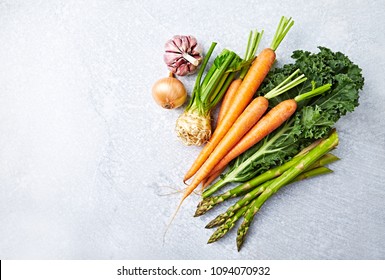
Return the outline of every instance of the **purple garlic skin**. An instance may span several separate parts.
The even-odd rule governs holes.
[[[165,49],[164,60],[168,67],[169,71],[179,76],[183,76],[194,73],[197,67],[202,60],[201,49],[197,42],[196,38],[192,36],[175,35],[172,39],[167,41],[165,45]]]

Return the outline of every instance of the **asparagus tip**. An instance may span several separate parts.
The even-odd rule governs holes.
[[[238,252],[240,251],[244,242],[245,236],[245,235],[242,231],[241,233],[238,229],[238,234],[236,239],[236,243]]]
[[[214,227],[211,222],[209,223],[204,227],[207,229],[213,228]]]
[[[201,207],[197,209],[196,210],[194,216],[195,217],[197,217],[202,215],[207,211],[203,211],[206,209],[202,209],[202,207]]]
[[[237,250],[239,253],[242,247],[243,242],[239,243],[237,241]]]

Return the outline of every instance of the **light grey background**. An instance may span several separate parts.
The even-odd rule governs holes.
[[[281,1],[130,1],[116,0],[22,1],[0,0],[0,259],[42,258],[47,259],[385,259],[385,178],[383,165],[385,158],[384,43],[385,1]],[[282,190],[265,205],[254,222],[244,248],[240,253],[236,252],[234,231],[222,240],[212,245],[205,244],[212,231],[203,228],[223,207],[201,218],[191,217],[200,198],[194,194],[186,201],[163,242],[162,237],[166,226],[180,198],[180,194],[163,195],[184,187],[182,177],[201,148],[183,146],[174,133],[175,120],[183,110],[165,111],[153,102],[150,92],[152,83],[168,74],[162,59],[163,43],[175,34],[194,34],[206,50],[212,41],[218,41],[217,54],[224,46],[243,54],[249,29],[266,29],[261,46],[268,47],[281,14],[295,18],[294,26],[278,50],[278,65],[290,62],[290,53],[297,48],[314,51],[320,45],[344,52],[363,69],[366,81],[358,109],[342,119],[337,125],[341,141],[335,154],[343,159],[332,165],[334,174],[293,185]],[[191,92],[195,76],[181,79]]]

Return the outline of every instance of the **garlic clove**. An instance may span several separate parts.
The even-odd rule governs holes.
[[[179,59],[180,59],[180,54],[171,52],[168,52],[164,54],[164,60],[168,66],[169,65],[170,65],[174,63]]]
[[[178,47],[174,42],[173,40],[168,40],[170,41],[167,41],[165,45],[165,50],[166,48],[167,52],[175,53],[179,53],[180,55],[181,51]]]
[[[185,36],[181,38],[181,45],[180,49],[184,52],[186,52],[190,51],[191,52],[190,46],[190,42],[188,38],[188,36]]]
[[[182,64],[178,67],[176,67],[176,75],[181,76],[183,76],[190,72],[191,72],[189,66],[184,63]]]

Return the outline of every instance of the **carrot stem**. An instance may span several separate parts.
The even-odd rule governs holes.
[[[281,18],[275,34],[271,44],[270,48],[275,51],[279,46],[282,41],[285,37],[288,32],[294,24],[294,22],[291,17],[289,18],[282,16]]]
[[[241,69],[240,74],[238,80],[242,81],[250,67],[252,58],[253,60],[257,50],[262,37],[264,31],[259,32],[256,30],[254,31],[250,31],[244,58],[243,59],[243,63],[245,64]],[[232,100],[236,95],[236,91],[239,86],[239,82],[236,82],[237,86],[229,86],[234,81],[235,73],[231,73],[227,78],[226,81],[221,89],[221,91],[218,95],[218,99],[220,99],[225,96],[222,102],[221,110],[218,115],[217,126],[219,125],[225,114],[228,114],[227,109],[232,101]],[[215,99],[213,101],[215,104],[220,101]],[[229,97],[225,97],[229,94]]]
[[[275,60],[275,52],[268,48],[263,50],[250,67],[250,68],[238,89],[237,88],[236,98],[233,99],[229,111],[232,114],[226,114],[222,122],[217,127],[207,144],[200,153],[197,158],[184,177],[184,183],[197,172],[232,126],[237,119],[250,102],[269,71]],[[194,188],[200,183],[198,179],[190,186],[192,190]],[[202,170],[200,177],[203,177],[203,173],[210,172],[209,168],[203,172]]]
[[[260,42],[264,31],[258,32],[257,30],[253,31],[250,31],[249,37],[244,59],[242,59],[246,62],[254,58]],[[247,73],[250,67],[250,64],[244,67],[243,67],[238,78],[243,79]]]
[[[322,94],[330,89],[332,85],[330,84],[326,84],[322,86],[321,86],[306,93],[304,93],[295,97],[294,100],[297,102],[299,102],[309,98],[311,98],[318,95]]]
[[[294,99],[289,99],[281,102],[267,113],[254,127],[250,129],[248,133],[238,142],[226,156],[221,159],[217,166],[212,169],[213,174],[227,166],[230,161],[244,152],[252,146],[259,142],[263,138],[276,129],[294,113],[297,108],[297,103],[306,99],[322,94],[331,88],[331,84],[327,84],[314,89],[306,93],[299,95]],[[289,89],[294,85],[297,85],[296,80],[301,81],[301,76],[293,81],[281,87],[277,92],[280,93]],[[268,93],[268,95],[275,97],[277,94],[273,88],[273,94]],[[264,129],[265,126],[270,126],[269,130]],[[273,149],[271,152],[275,152]]]
[[[245,58],[247,57],[249,53],[251,48],[250,43],[251,45],[251,40],[253,36],[253,31],[251,30],[249,34],[247,46],[245,54]]]
[[[295,71],[282,82],[273,89],[266,94],[265,93],[265,98],[270,99],[276,97],[281,94],[302,83],[308,79],[302,74],[293,80],[291,79],[299,73],[299,69],[298,69]]]

